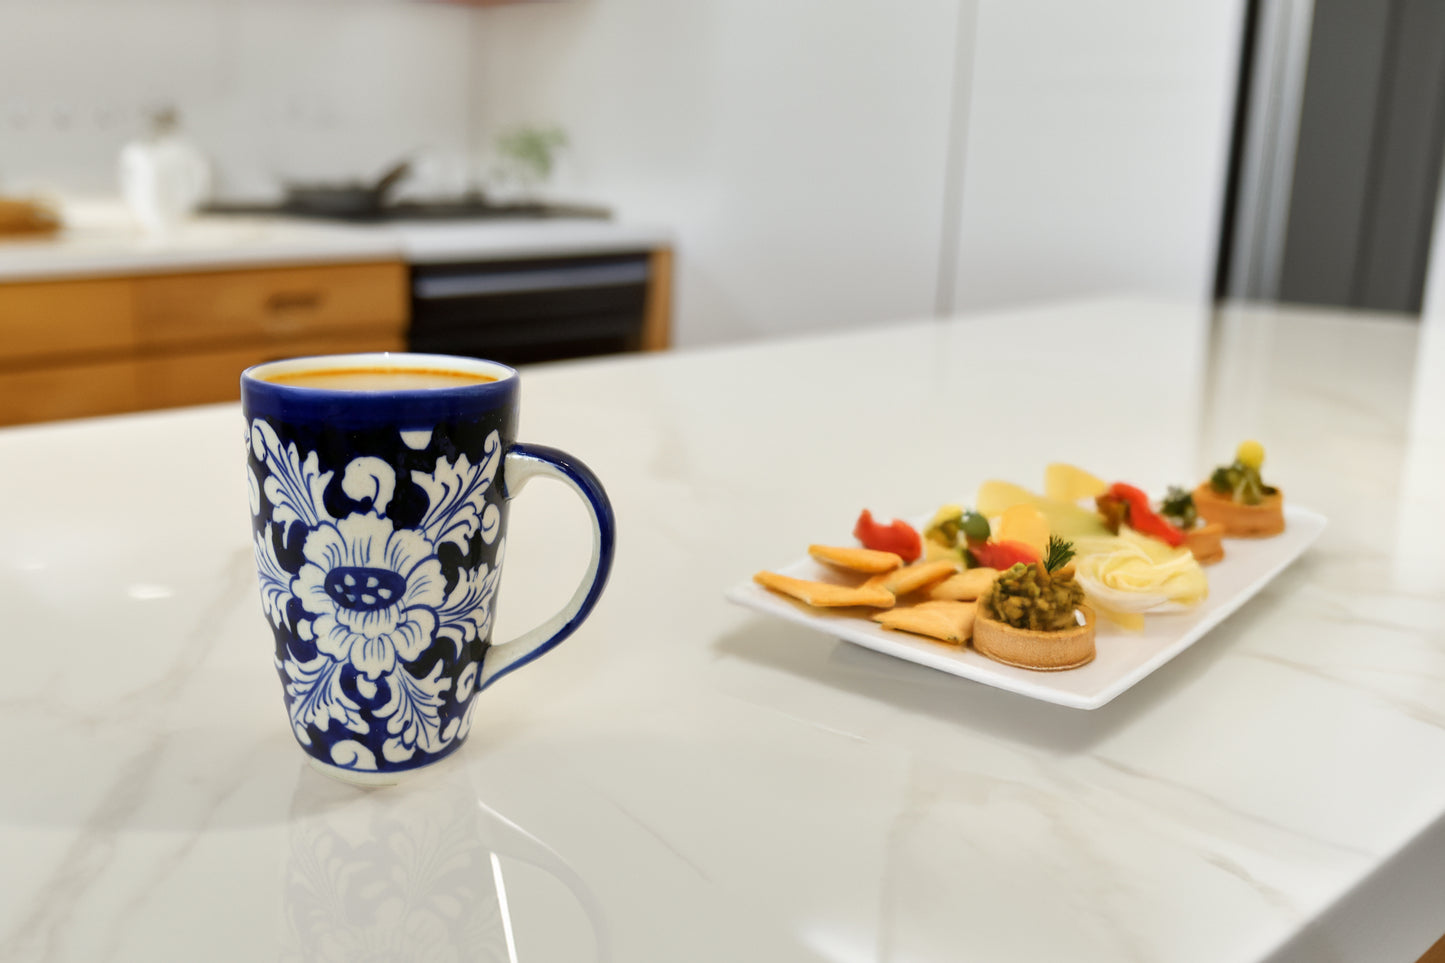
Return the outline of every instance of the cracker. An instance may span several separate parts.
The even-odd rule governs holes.
[[[865,587],[875,585],[884,588],[896,596],[904,595],[945,579],[958,569],[954,561],[945,559],[929,562],[923,562],[897,569],[891,572],[874,576],[864,583]]]
[[[867,606],[877,608],[888,608],[894,604],[894,596],[883,587],[866,584],[854,587],[801,579],[764,571],[754,575],[754,581],[767,588],[792,597],[815,607]]]
[[[939,600],[877,613],[870,618],[886,628],[925,636],[949,643],[961,645],[971,637],[976,615],[976,603],[950,600]]]
[[[989,591],[1000,574],[998,570],[987,567],[977,567],[956,574],[931,588],[928,596],[935,600],[974,601]]]
[[[902,565],[901,557],[893,553],[860,548],[819,545],[810,545],[808,549],[810,556],[816,560],[836,567],[868,574],[880,573],[892,571]]]

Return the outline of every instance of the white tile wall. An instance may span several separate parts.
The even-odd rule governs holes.
[[[115,158],[122,144],[143,129],[148,112],[165,103],[179,107],[184,127],[214,161],[218,193],[232,198],[274,195],[282,179],[371,177],[407,152],[420,152],[433,172],[464,170],[472,94],[470,22],[475,10],[393,0],[0,0],[0,189],[50,189],[73,192],[113,192]]]

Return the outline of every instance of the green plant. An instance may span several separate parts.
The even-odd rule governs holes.
[[[560,127],[518,127],[500,133],[496,139],[497,150],[510,176],[525,184],[534,185],[544,182],[550,178],[556,163],[556,155],[567,143],[567,136]]]

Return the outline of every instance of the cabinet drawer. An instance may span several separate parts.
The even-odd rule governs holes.
[[[16,371],[0,372],[0,425],[11,425],[137,410],[140,406],[136,366],[128,362],[98,362]]]
[[[355,352],[405,351],[405,337],[401,334],[374,333],[368,334],[299,339],[282,345],[258,345],[142,359],[137,362],[139,403],[144,408],[159,408],[240,400],[239,379],[243,369],[263,362],[290,357]]]
[[[129,350],[135,339],[132,282],[128,279],[95,280],[0,284],[0,361],[11,361],[65,354]]]
[[[246,367],[266,361],[302,355],[405,350],[404,336],[382,332],[296,339],[281,345],[263,345],[179,353],[122,360],[59,365],[22,370],[0,371],[0,425],[8,425],[239,400],[239,375]]]
[[[244,271],[135,279],[136,343],[148,347],[242,340],[292,338],[356,328],[404,331],[408,313],[407,268],[400,262]]]

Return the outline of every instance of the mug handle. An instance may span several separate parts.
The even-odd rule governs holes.
[[[575,631],[591,612],[600,596],[609,576],[615,549],[615,519],[609,499],[597,478],[586,466],[568,454],[552,447],[516,443],[509,448],[502,465],[502,495],[509,500],[517,495],[529,479],[538,476],[557,478],[571,488],[589,509],[592,533],[592,551],[588,569],[571,599],[560,611],[542,624],[511,641],[492,644],[485,654],[477,691],[483,690],[500,678],[547,653]]]

